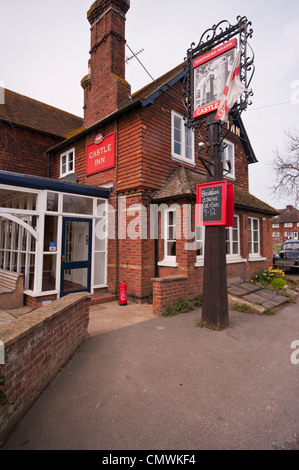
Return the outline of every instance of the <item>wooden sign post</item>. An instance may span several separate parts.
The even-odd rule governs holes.
[[[198,188],[197,200],[199,212],[197,215],[197,223],[201,225],[205,225],[205,243],[203,289],[202,322],[204,326],[218,330],[226,328],[229,324],[227,285],[226,264],[226,252],[225,248],[226,244],[225,229],[227,225],[231,225],[233,218],[233,197],[232,188],[228,189],[227,181],[223,181],[223,166],[220,154],[220,139],[221,125],[216,120],[209,118],[210,152],[210,158],[213,163],[214,175],[209,183]]]
[[[187,57],[184,80],[182,90],[183,102],[186,109],[186,126],[190,129],[197,129],[200,137],[202,146],[198,149],[198,156],[201,163],[207,171],[208,182],[214,184],[201,189],[199,196],[202,211],[198,216],[199,224],[206,227],[205,238],[202,321],[204,326],[220,330],[228,326],[229,322],[228,313],[228,303],[226,269],[226,238],[225,227],[233,225],[233,186],[224,184],[223,164],[221,158],[221,152],[225,148],[224,143],[225,133],[221,137],[222,125],[219,119],[228,120],[229,129],[231,129],[235,118],[245,110],[253,93],[249,86],[254,73],[254,54],[247,40],[252,37],[253,30],[247,18],[239,16],[235,26],[224,20],[205,31],[202,35],[197,45],[193,42],[187,52]],[[228,96],[233,89],[238,92],[238,99],[232,92],[235,102],[229,103]],[[208,129],[209,140],[206,139],[206,134],[201,133],[204,124]],[[206,143],[209,150],[208,154],[199,155],[206,147]],[[226,112],[220,114],[218,109],[220,105]]]

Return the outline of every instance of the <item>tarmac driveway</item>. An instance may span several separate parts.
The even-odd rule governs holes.
[[[220,332],[194,326],[201,316],[201,309],[169,318],[154,318],[93,336],[80,346],[72,358],[41,395],[10,436],[2,449],[55,449],[150,450],[259,449],[285,449],[298,448],[299,424],[299,351],[291,348],[292,341],[299,340],[299,313],[297,304],[289,304],[273,316],[249,314],[230,311],[230,327]]]

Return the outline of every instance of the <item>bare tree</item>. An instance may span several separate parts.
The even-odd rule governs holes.
[[[276,175],[276,180],[272,187],[273,191],[276,196],[285,196],[290,198],[290,203],[294,203],[296,205],[299,201],[299,132],[296,128],[294,131],[285,131],[286,137],[287,137],[283,151],[276,149],[275,152],[275,157],[272,163],[272,167]]]

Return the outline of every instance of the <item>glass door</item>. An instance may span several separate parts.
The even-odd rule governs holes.
[[[66,217],[63,218],[62,235],[61,275],[61,282],[60,293],[61,297],[70,293],[87,291],[90,292],[91,284],[91,251],[92,229],[92,219],[83,219]]]

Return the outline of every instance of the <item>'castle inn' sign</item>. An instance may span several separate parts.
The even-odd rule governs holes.
[[[93,143],[87,146],[86,159],[86,175],[88,176],[115,167],[116,151],[116,133],[114,132],[104,137],[100,134],[98,135]]]

